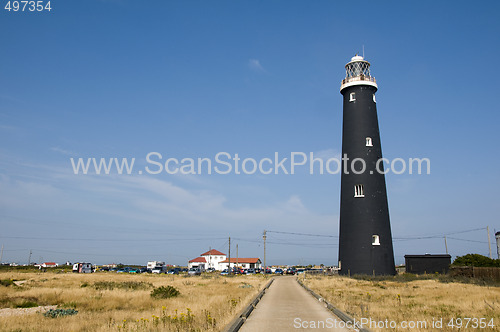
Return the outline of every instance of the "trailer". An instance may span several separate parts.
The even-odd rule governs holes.
[[[167,271],[166,270],[166,266],[165,262],[161,261],[149,261],[147,264],[147,271],[151,273],[153,270],[154,269],[158,270],[159,268],[164,272],[163,270]]]
[[[93,268],[91,263],[86,263],[80,262],[82,263],[77,263],[73,264],[73,272],[76,273],[91,273],[93,272]]]

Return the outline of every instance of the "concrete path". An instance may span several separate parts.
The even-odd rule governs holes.
[[[294,331],[305,329],[310,329],[314,331],[350,331],[347,329],[335,328],[335,326],[344,326],[342,321],[334,315],[321,303],[297,283],[294,276],[277,277],[249,317],[240,330],[241,332]]]

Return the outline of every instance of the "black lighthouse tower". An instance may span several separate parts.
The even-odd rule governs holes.
[[[370,75],[370,63],[365,61],[363,57],[356,55],[346,65],[346,77],[342,82],[340,91],[343,96],[343,112],[342,155],[344,160],[342,164],[339,254],[340,274],[347,275],[360,274],[395,275],[395,267],[386,188],[379,130],[375,94],[378,88],[375,78]]]

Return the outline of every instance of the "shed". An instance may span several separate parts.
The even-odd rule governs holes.
[[[449,271],[449,267],[451,263],[451,255],[447,254],[427,254],[423,255],[405,255],[406,273],[424,274],[441,273],[445,274]]]

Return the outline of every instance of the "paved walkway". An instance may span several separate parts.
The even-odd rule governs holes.
[[[343,326],[341,320],[334,315],[320,302],[298,284],[294,277],[290,276],[277,277],[249,317],[240,330],[241,332],[292,331],[296,331],[304,329],[310,329],[314,331],[350,331],[347,329],[333,328],[336,326]]]

